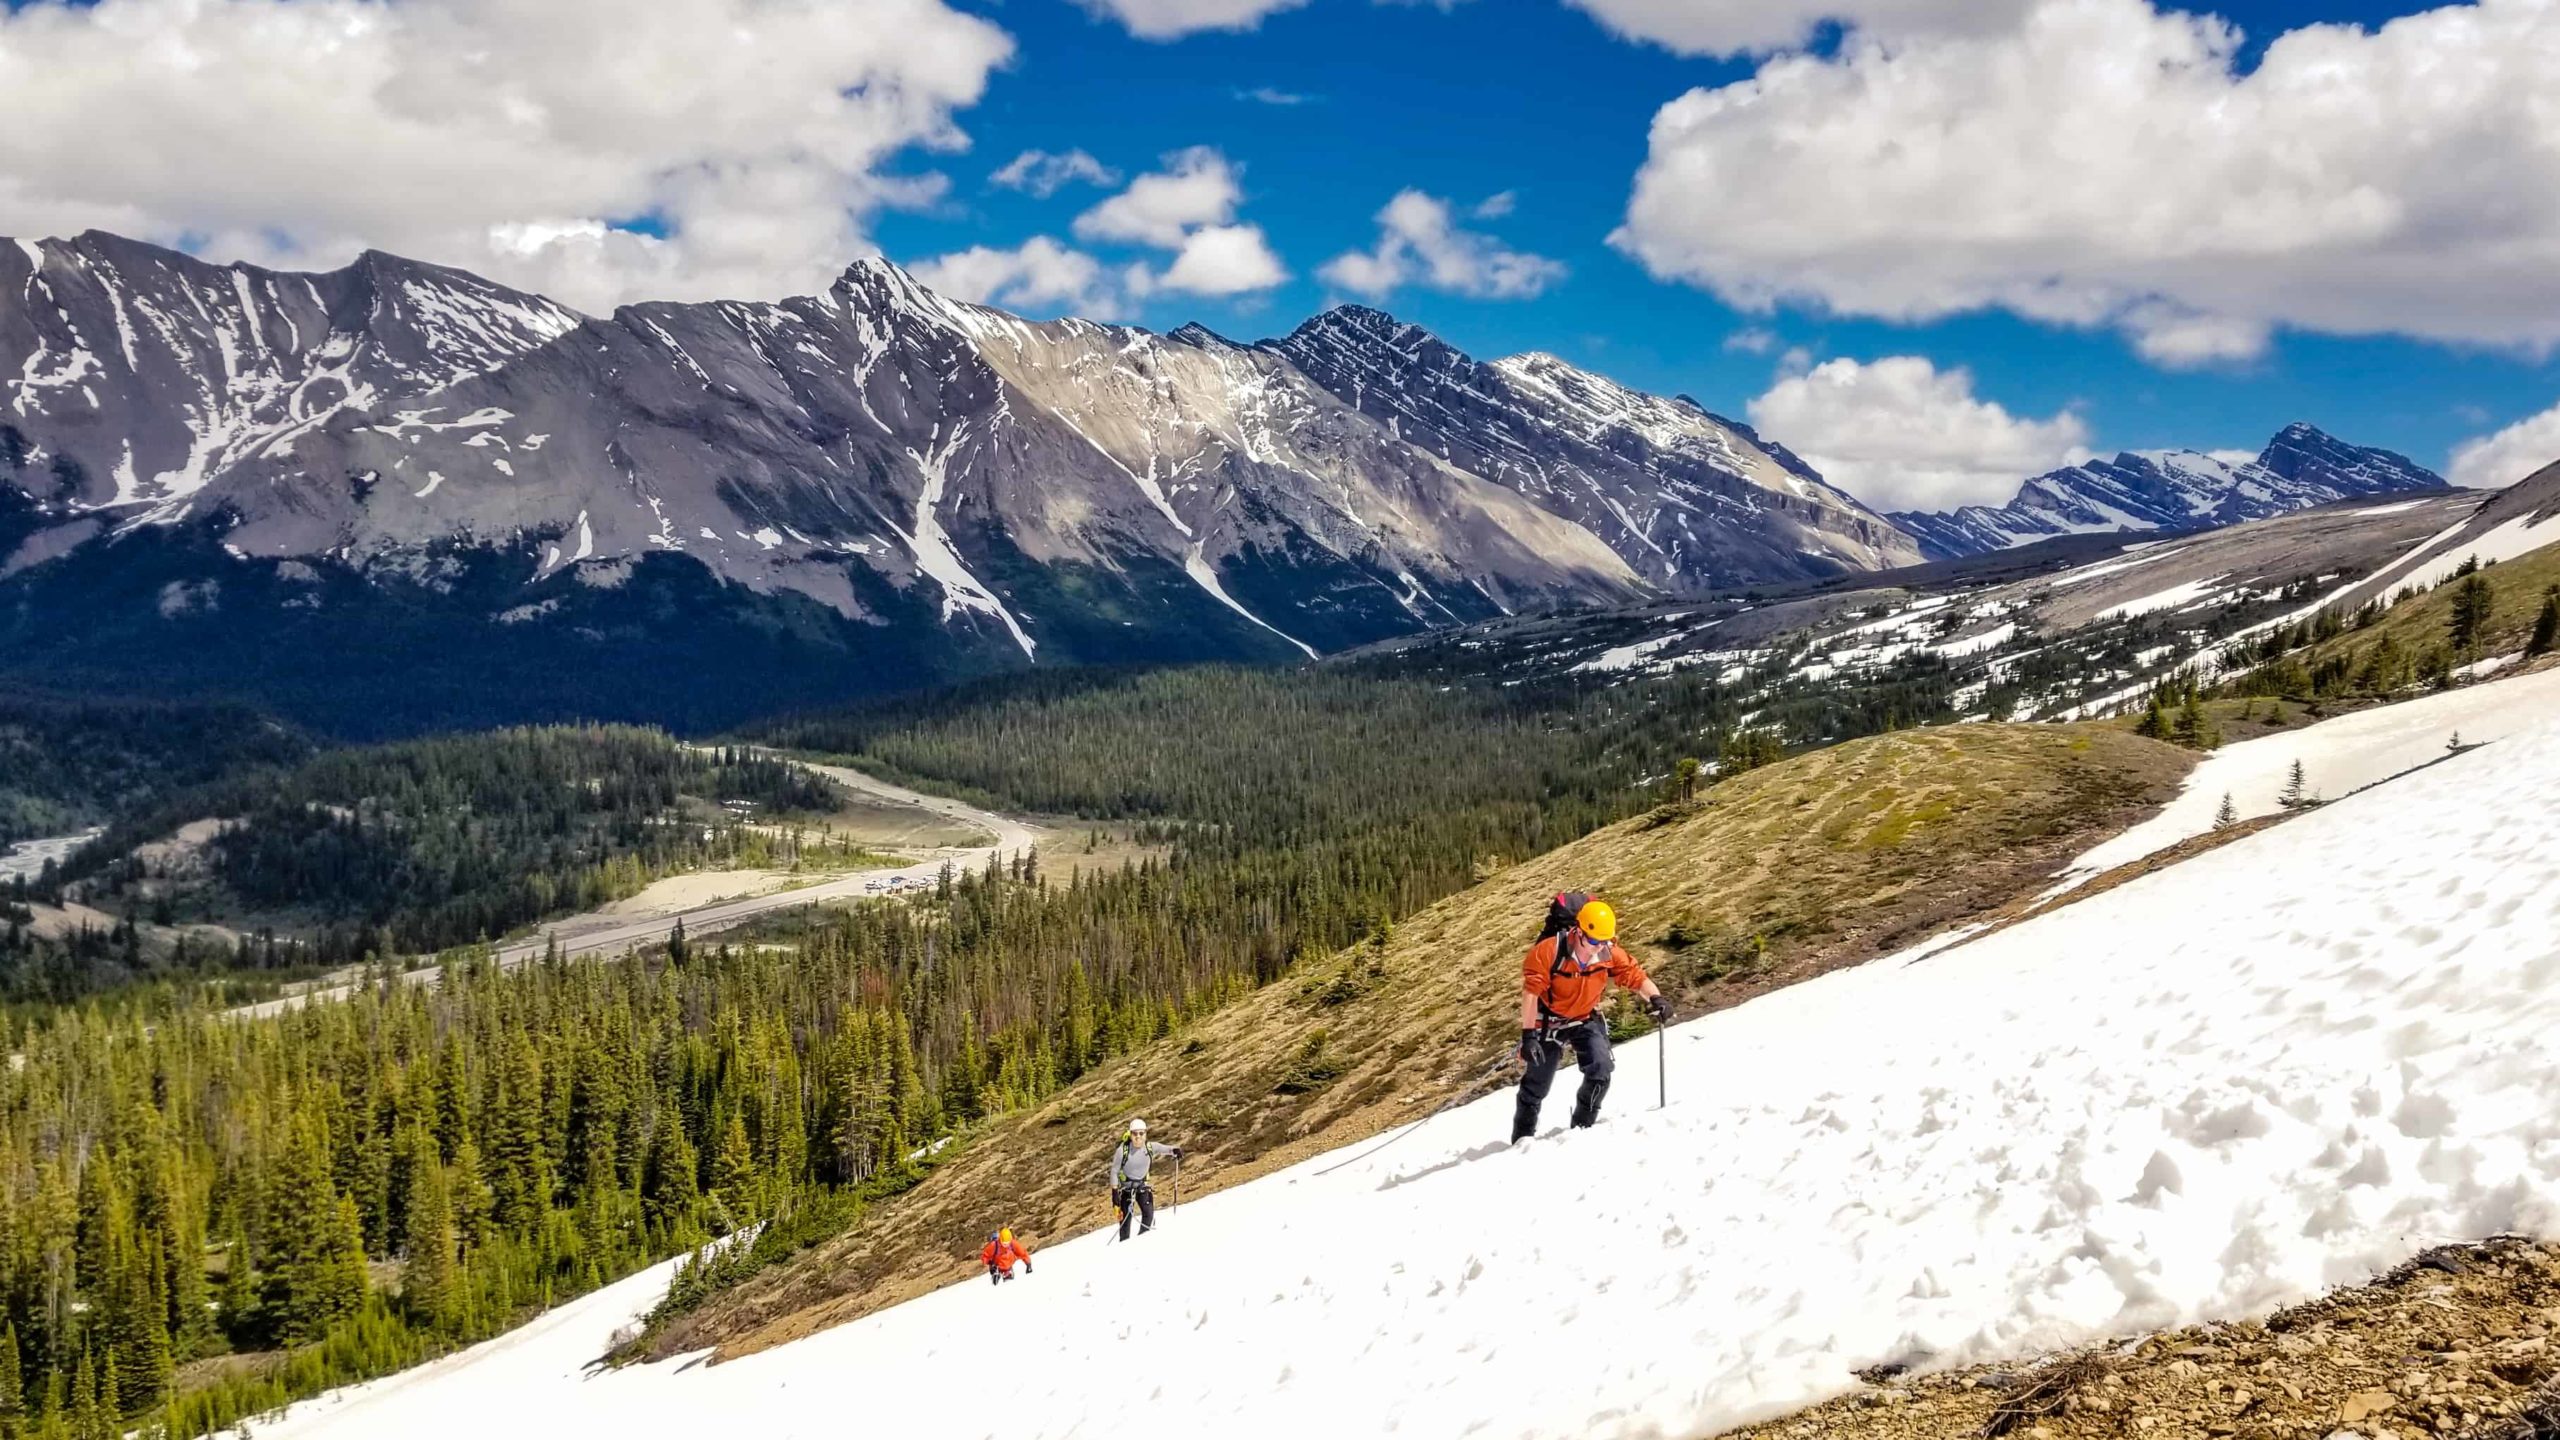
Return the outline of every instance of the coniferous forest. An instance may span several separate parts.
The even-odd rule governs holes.
[[[295,730],[247,706],[213,703],[167,704],[0,693],[0,845],[33,836],[67,833],[245,768],[289,764],[311,755],[315,745]]]
[[[599,727],[512,730],[331,751],[289,769],[240,773],[181,792],[117,825],[67,873],[110,905],[126,894],[153,892],[150,862],[130,858],[136,846],[198,818],[225,822],[208,842],[208,876],[244,905],[306,916],[309,957],[322,964],[425,951],[494,938],[547,916],[589,908],[629,894],[657,875],[699,867],[721,849],[728,825],[720,802],[744,801],[764,815],[825,811],[835,803],[832,788],[797,768],[732,749],[694,751],[651,729]]]

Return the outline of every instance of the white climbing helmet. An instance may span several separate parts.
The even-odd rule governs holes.
[[[1142,1118],[1132,1119],[1128,1126],[1130,1133],[1143,1135],[1148,1129],[1147,1122]]]

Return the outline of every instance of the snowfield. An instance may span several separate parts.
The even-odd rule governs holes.
[[[1946,1364],[2033,1353],[2095,1336],[2263,1311],[2372,1274],[2428,1245],[2511,1230],[2560,1236],[2560,721],[2542,724],[2038,919],[1934,954],[1892,956],[1679,1028],[1670,1036],[1671,1107],[1654,1111],[1655,1046],[1627,1044],[1605,1124],[1506,1149],[1507,1093],[1449,1113],[1369,1158],[1320,1160],[1190,1205],[1125,1249],[1092,1236],[1038,1249],[1035,1273],[999,1290],[977,1279],[799,1343],[716,1367],[680,1362],[585,1378],[579,1371],[656,1292],[664,1271],[630,1281],[480,1350],[256,1424],[259,1437],[421,1440],[568,1434],[1097,1438],[1144,1430],[1222,1436],[1687,1436],[1790,1410],[1853,1387],[1853,1370],[1888,1359]],[[1569,1076],[1547,1118],[1563,1121]]]
[[[2237,820],[2276,814],[2294,763],[2302,764],[2308,798],[2332,799],[2444,758],[2457,735],[2467,744],[2499,740],[2560,715],[2560,669],[2470,686],[2394,704],[2367,709],[2214,750],[2190,773],[2179,796],[2154,817],[2094,847],[2068,867],[2065,885],[2078,883],[2210,831],[2225,795],[2231,798]]]

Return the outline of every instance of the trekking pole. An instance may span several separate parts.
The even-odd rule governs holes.
[[[1658,1025],[1656,1030],[1657,1048],[1658,1092],[1657,1111],[1667,1107],[1667,1053],[1668,1025]]]
[[[1167,1210],[1168,1220],[1179,1208],[1179,1180],[1181,1157],[1178,1155],[1173,1158],[1173,1167],[1171,1192],[1172,1198]]]

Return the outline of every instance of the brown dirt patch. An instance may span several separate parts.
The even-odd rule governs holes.
[[[2028,1365],[1987,1366],[1914,1378],[1876,1375],[1854,1394],[1786,1418],[1730,1432],[1727,1440],[1927,1440],[2006,1435],[2034,1440],[2223,1440],[2354,1437],[2358,1440],[2543,1440],[2526,1416],[2538,1406],[2560,1418],[2560,1247],[2508,1239],[2434,1251],[2380,1279],[2250,1323],[2202,1326],[2089,1348]]]

